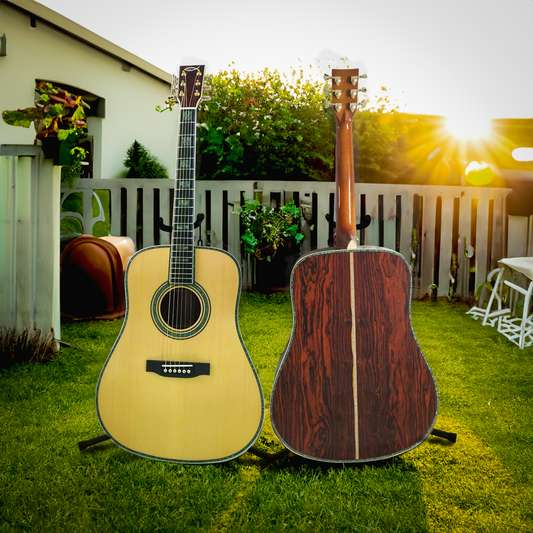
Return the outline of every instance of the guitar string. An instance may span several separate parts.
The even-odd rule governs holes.
[[[169,324],[178,331],[187,325],[192,316],[193,292],[186,287],[192,287],[194,283],[194,240],[193,236],[194,202],[193,192],[194,166],[195,134],[196,116],[195,111],[187,100],[188,93],[185,85],[182,106],[180,113],[180,124],[178,140],[178,152],[175,191],[175,204],[173,226],[173,237],[174,245],[171,249],[172,259],[172,276],[175,287],[170,293],[169,310]],[[176,364],[182,362],[181,351],[179,342]],[[197,71],[192,87],[196,87]]]
[[[184,112],[183,108],[187,105],[185,101],[180,101],[180,118],[178,127],[177,151],[174,190],[174,203],[172,213],[172,220],[171,224],[172,230],[171,239],[169,273],[169,285],[167,331],[166,342],[167,346],[166,353],[166,364],[170,365],[174,362],[170,348],[176,345],[172,342],[173,330],[177,328],[178,315],[179,311],[179,283],[180,279],[179,264],[179,249],[178,226],[180,215],[180,209],[181,195],[179,186],[181,177],[182,169],[184,122]],[[177,90],[180,91],[182,75],[180,71]],[[172,366],[167,366],[168,370],[173,371]],[[177,347],[179,351],[179,343]]]
[[[187,87],[185,87],[184,104],[181,114],[179,175],[178,176],[176,196],[177,205],[175,225],[176,231],[176,249],[174,257],[174,270],[176,274],[176,278],[177,285],[175,293],[177,301],[177,305],[174,310],[173,322],[175,329],[179,331],[181,327],[185,323],[187,306],[187,296],[188,292],[186,288],[185,269],[189,258],[187,249],[183,239],[183,231],[184,223],[188,224],[189,220],[186,196],[186,191],[185,182],[188,181],[187,169],[188,157],[187,148],[189,137],[189,118],[190,112],[188,108],[187,95]],[[180,355],[182,343],[178,341],[178,351]],[[181,361],[181,357],[178,357],[178,365]]]

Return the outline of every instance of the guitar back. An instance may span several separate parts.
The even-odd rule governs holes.
[[[331,462],[361,462],[391,457],[405,452],[422,443],[428,436],[435,422],[438,400],[434,379],[415,337],[410,320],[410,273],[408,265],[400,254],[389,250],[373,248],[358,248],[354,250],[329,250],[304,256],[294,267],[291,282],[291,293],[294,310],[294,325],[291,338],[279,364],[273,388],[270,406],[273,429],[287,448],[305,457]]]

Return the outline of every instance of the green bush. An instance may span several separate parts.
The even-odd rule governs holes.
[[[127,152],[127,156],[124,162],[124,166],[129,169],[127,176],[125,177],[129,178],[160,179],[168,179],[169,177],[167,170],[159,161],[156,157],[151,154],[147,148],[136,140],[135,140]]]

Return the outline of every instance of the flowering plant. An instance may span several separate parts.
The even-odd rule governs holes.
[[[33,123],[36,130],[36,139],[42,140],[44,149],[47,139],[57,139],[60,144],[56,162],[67,167],[72,167],[66,172],[79,171],[82,162],[87,156],[87,151],[78,145],[87,138],[87,129],[85,109],[91,107],[81,98],[49,82],[41,81],[36,88],[39,98],[35,101],[35,105],[24,109],[8,110],[3,111],[2,116],[4,122],[10,125],[28,128]]]
[[[258,200],[247,199],[244,204],[233,213],[241,215],[241,221],[245,228],[245,232],[242,238],[246,252],[254,255],[257,259],[271,261],[279,247],[291,248],[294,244],[299,245],[304,238],[303,234],[299,232],[300,214],[300,208],[296,206],[292,200],[277,210],[266,206],[262,206]]]

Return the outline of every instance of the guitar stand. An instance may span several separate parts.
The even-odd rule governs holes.
[[[291,453],[287,448],[275,453],[269,453],[252,446],[247,450],[261,459],[260,465],[261,471]],[[97,437],[83,441],[79,441],[78,444],[79,450],[82,451],[89,447],[106,441],[111,438],[107,435],[101,435]],[[431,430],[431,435],[445,439],[453,443],[455,443],[457,439],[457,433],[446,432],[435,428]]]
[[[252,446],[247,451],[262,459],[260,463],[260,468],[263,469],[289,454],[289,450],[285,449],[275,453],[269,453]],[[91,446],[110,440],[109,435],[100,435],[100,436],[83,441],[78,441],[78,447],[80,451],[82,451]]]
[[[200,228],[200,236],[197,243],[198,246],[203,246],[203,242],[201,238],[201,224],[206,216],[202,213],[198,213],[196,220],[194,223],[194,229]],[[166,232],[170,233],[172,231],[172,227],[165,224],[163,218],[159,216],[158,225],[159,229]]]
[[[370,215],[366,214],[361,222],[362,223],[356,224],[356,230],[361,230],[367,228],[371,223],[372,219]],[[330,213],[326,213],[325,218],[328,223],[333,229],[336,227],[336,223],[331,216]],[[328,246],[331,247],[333,246],[333,242],[330,240],[328,240]]]
[[[456,443],[457,439],[457,434],[455,433],[447,432],[437,429],[433,428],[430,434],[434,436],[442,438],[447,440],[453,443]]]
[[[370,225],[371,221],[371,216],[367,214],[361,222],[362,223],[356,224],[356,229],[359,230],[367,228]],[[335,228],[336,227],[336,223],[332,218],[329,213],[326,213],[325,216],[326,221]]]

